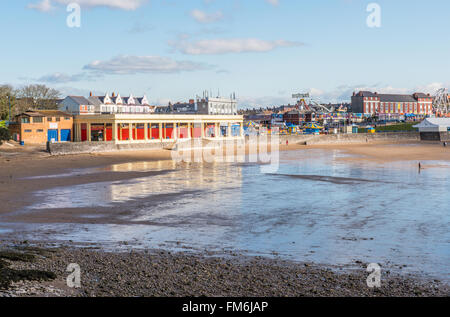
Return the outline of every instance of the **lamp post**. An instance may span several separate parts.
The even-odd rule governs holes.
[[[8,125],[11,121],[11,98],[9,94],[8,93],[8,98],[9,110],[8,121]]]

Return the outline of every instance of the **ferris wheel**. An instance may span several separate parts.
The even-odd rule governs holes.
[[[446,114],[450,112],[450,102],[448,90],[446,88],[442,88],[437,91],[433,97],[433,109],[436,114]]]

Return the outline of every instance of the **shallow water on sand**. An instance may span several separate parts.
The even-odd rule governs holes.
[[[165,173],[119,181],[92,183],[44,190],[34,193],[36,202],[20,213],[54,212],[66,208],[80,209],[95,208],[96,213],[79,214],[80,218],[99,219],[98,223],[8,224],[7,228],[14,228],[21,239],[51,241],[72,241],[80,243],[91,243],[114,249],[136,247],[162,248],[176,250],[238,251],[250,255],[278,256],[286,259],[331,264],[349,264],[357,261],[406,266],[402,271],[428,274],[448,281],[450,257],[450,173],[449,162],[436,161],[424,163],[426,168],[419,173],[416,162],[375,163],[341,160],[345,156],[340,150],[307,150],[282,152],[279,170],[270,174],[262,173],[260,165],[231,163],[201,164],[178,164],[171,162],[144,162],[121,164],[106,167],[96,172],[161,171]]]

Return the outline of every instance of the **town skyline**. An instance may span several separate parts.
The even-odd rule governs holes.
[[[381,9],[381,27],[369,27],[366,23],[370,1],[330,1],[327,5],[285,0],[231,1],[118,1],[80,0],[80,27],[69,27],[66,20],[70,14],[65,7],[74,1],[62,0],[23,0],[1,2],[0,9],[5,15],[0,25],[3,29],[14,28],[14,34],[6,33],[4,41],[9,49],[3,50],[4,60],[0,77],[2,83],[18,87],[30,84],[44,84],[61,91],[62,95],[88,95],[91,90],[96,94],[147,95],[153,105],[187,100],[207,90],[225,97],[235,92],[241,108],[296,103],[291,94],[306,91],[322,102],[349,102],[353,91],[368,90],[383,93],[434,93],[438,88],[450,86],[446,77],[450,64],[444,53],[450,48],[447,31],[450,22],[445,18],[450,6],[446,1],[418,1],[412,4],[407,1],[376,1]]]

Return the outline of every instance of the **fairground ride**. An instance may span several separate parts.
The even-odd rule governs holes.
[[[450,113],[450,102],[448,90],[446,88],[442,88],[437,91],[433,97],[433,112],[437,115],[446,115]]]
[[[335,109],[331,107],[331,108],[321,104],[312,98],[309,93],[304,93],[306,94],[293,94],[292,97],[293,98],[297,100],[297,104],[299,108],[299,110],[303,110],[312,111],[319,113],[330,113],[334,112]]]

